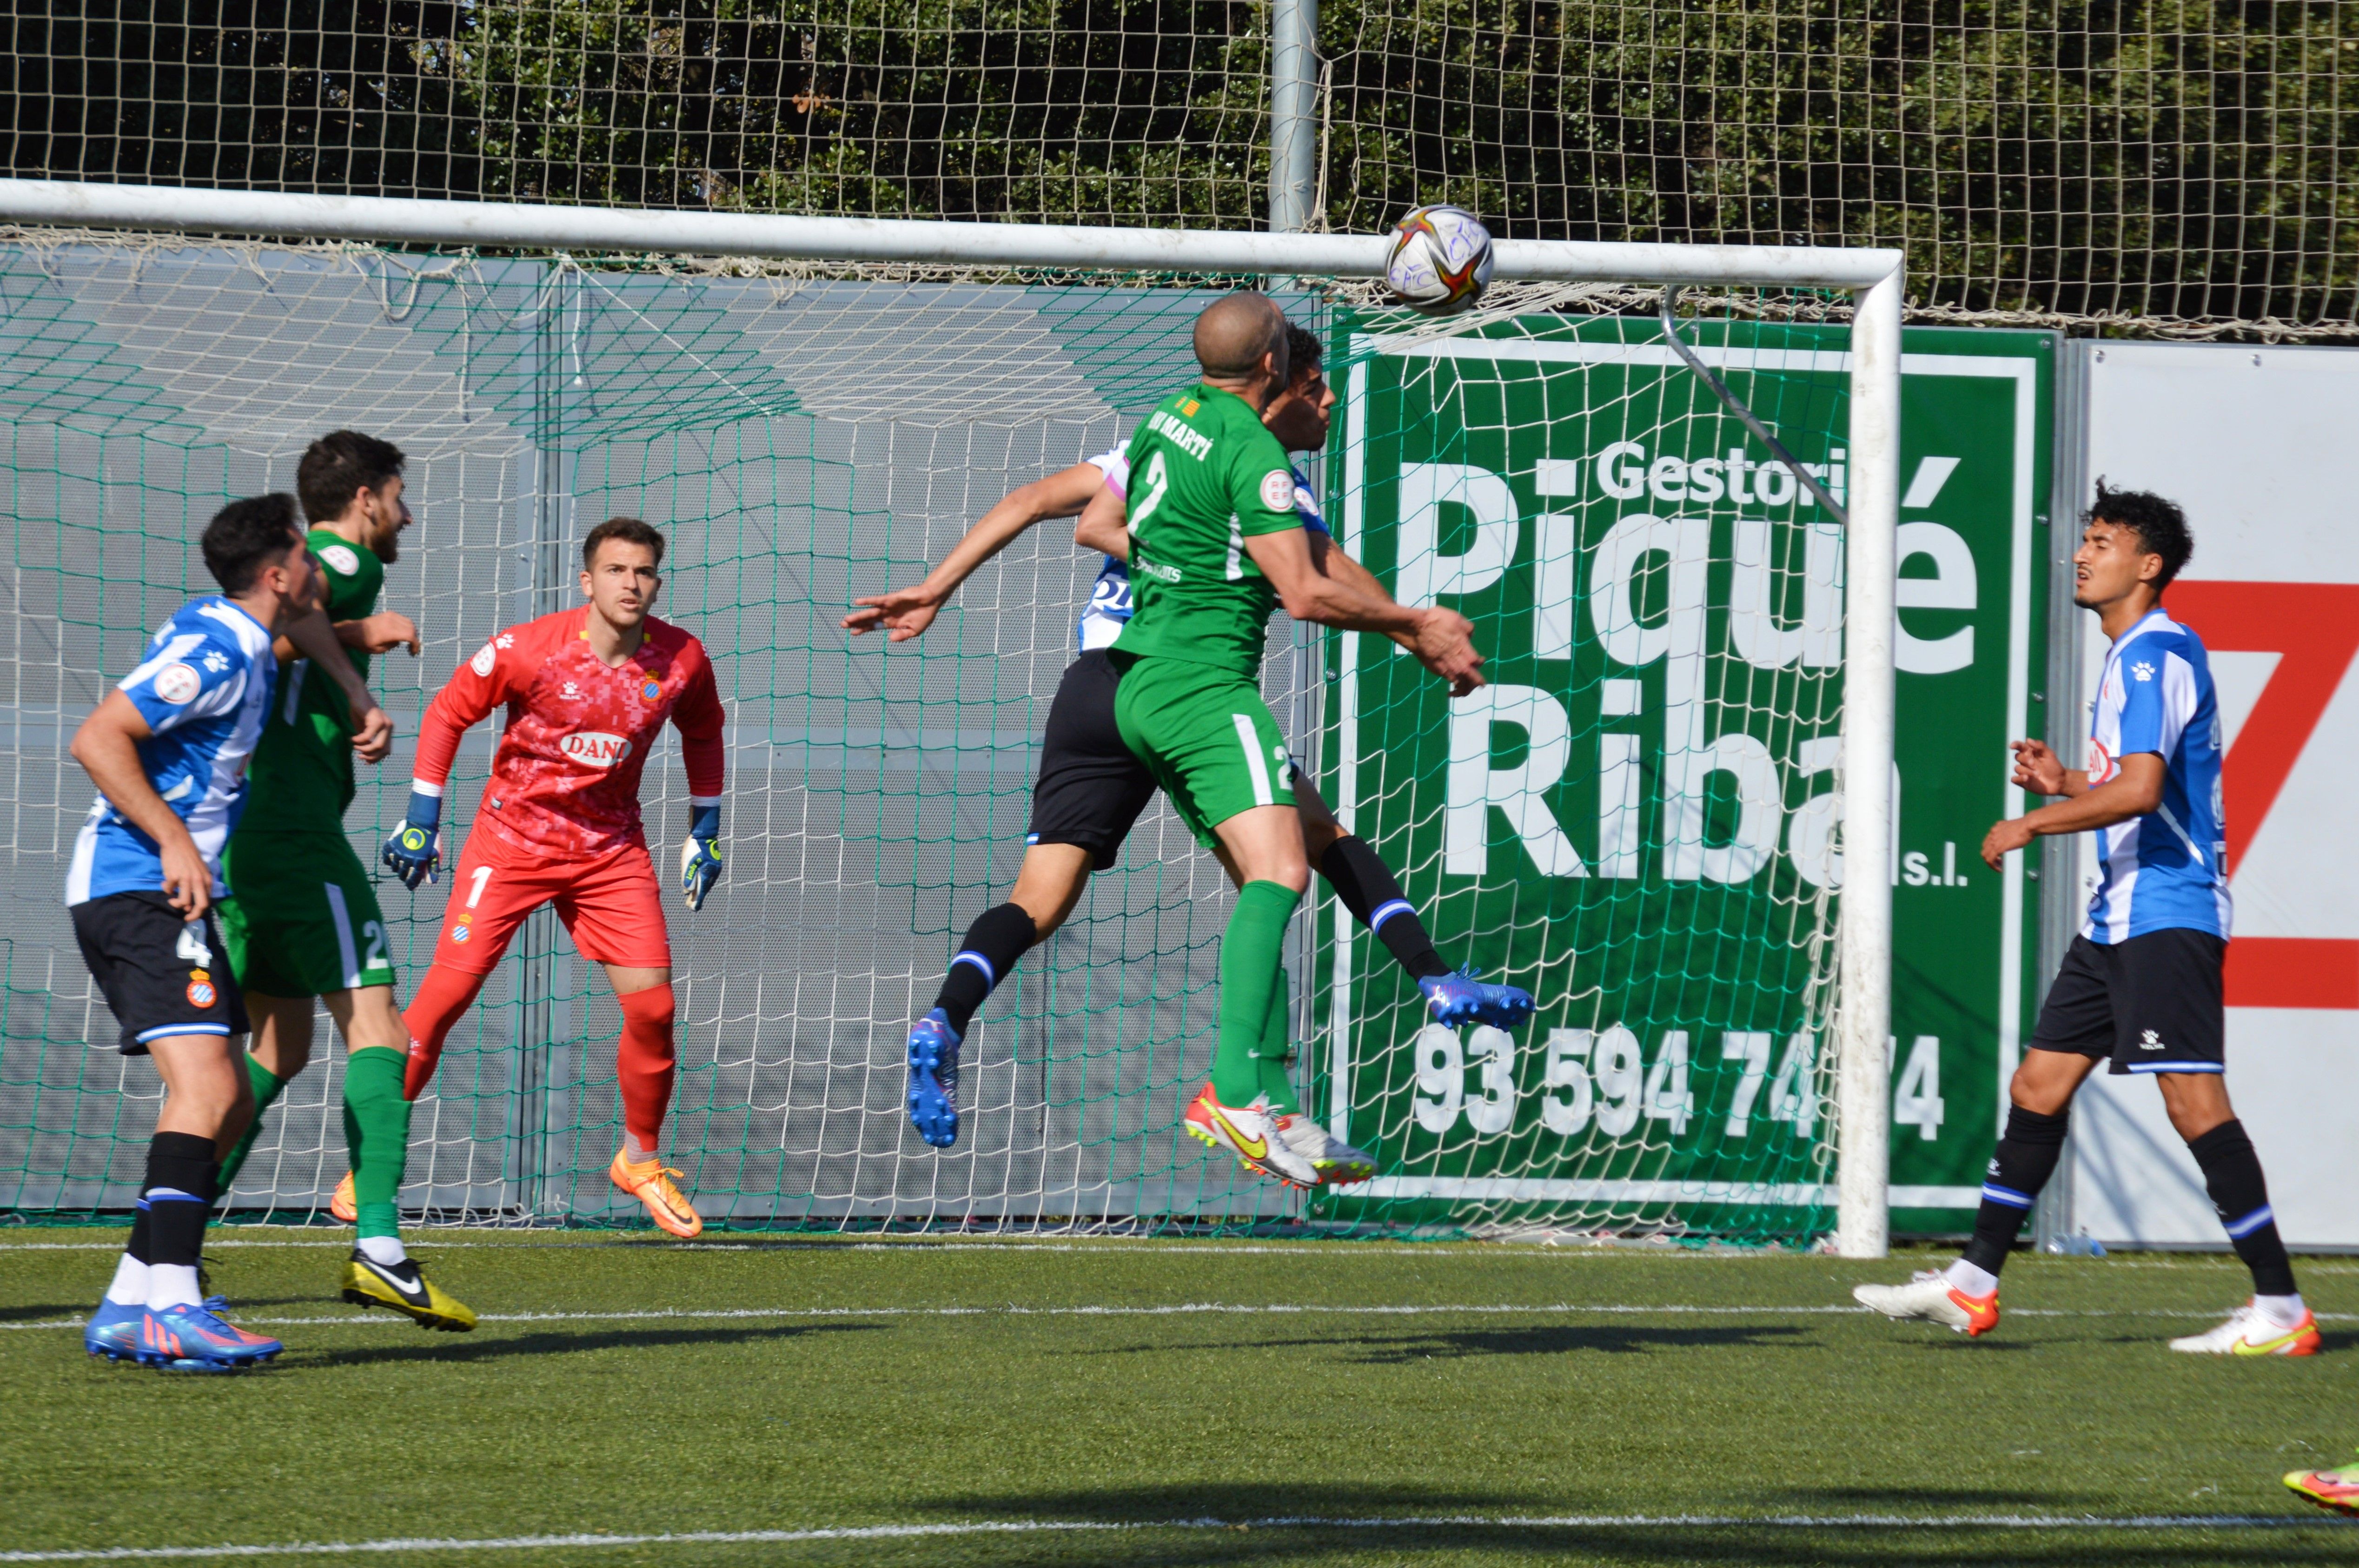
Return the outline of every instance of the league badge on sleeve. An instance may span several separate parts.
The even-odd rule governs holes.
[[[184,705],[192,701],[201,691],[201,678],[193,667],[184,662],[176,662],[167,666],[155,676],[152,688],[161,701],[176,706]]]

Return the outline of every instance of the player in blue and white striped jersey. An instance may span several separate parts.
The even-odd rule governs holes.
[[[1080,655],[1065,671],[1048,717],[1027,852],[1008,901],[976,917],[952,960],[934,1008],[915,1025],[910,1039],[912,1116],[926,1141],[946,1148],[956,1138],[955,1061],[973,1013],[1025,953],[1057,929],[1075,907],[1092,871],[1109,869],[1156,786],[1121,741],[1113,717],[1117,674],[1105,651],[1131,615],[1124,503],[1127,473],[1121,447],[1013,492],[983,517],[919,585],[859,600],[842,624],[856,634],[882,626],[895,642],[920,635],[964,578],[1042,518],[1085,513],[1075,541],[1105,556],[1077,630]],[[1448,1025],[1480,1022],[1510,1029],[1529,1018],[1533,999],[1521,988],[1487,983],[1443,963],[1418,913],[1371,844],[1344,831],[1299,770],[1292,779],[1310,863],[1417,983],[1433,1018]],[[1326,441],[1335,397],[1323,377],[1321,346],[1311,333],[1290,326],[1288,387],[1264,409],[1264,422],[1290,452],[1318,451]],[[1281,1125],[1321,1184],[1353,1183],[1374,1174],[1374,1163],[1359,1151],[1332,1140],[1309,1118],[1288,1115]],[[1296,508],[1305,529],[1328,537],[1308,475],[1296,468]],[[1327,570],[1382,596],[1382,584],[1340,550],[1325,550]]]
[[[248,1023],[211,912],[226,890],[220,875],[221,850],[245,806],[246,770],[279,673],[273,639],[294,621],[332,650],[332,632],[317,614],[320,582],[290,496],[272,495],[233,503],[212,520],[201,538],[205,562],[223,591],[177,611],[149,641],[144,658],[76,731],[71,749],[100,790],[72,853],[66,893],[80,950],[118,1022],[122,1052],[150,1055],[165,1087],[129,1244],[106,1297],[84,1331],[91,1354],[179,1369],[223,1370],[255,1365],[278,1354],[279,1342],[234,1327],[201,1302],[196,1267],[222,1155],[241,1133],[253,1105],[241,1060]],[[372,736],[390,741],[383,715],[354,680]]]
[[[2071,1098],[2097,1064],[2156,1079],[2171,1121],[2196,1160],[2230,1241],[2253,1274],[2254,1297],[2214,1330],[2171,1341],[2173,1350],[2217,1354],[2309,1356],[2321,1345],[2314,1317],[2302,1302],[2268,1203],[2263,1168],[2225,1094],[2223,968],[2232,923],[2222,790],[2223,732],[2205,649],[2194,631],[2171,620],[2160,599],[2194,549],[2180,508],[2153,494],[2108,490],[2102,481],[2075,561],[2076,604],[2097,613],[2110,645],[2092,716],[2086,768],[2070,770],[2038,740],[2016,742],[2015,786],[2060,800],[1990,829],[1982,854],[1993,868],[2041,835],[2097,832],[2103,872],[2084,924],[2060,968],[2010,1087],[2011,1109],[1983,1189],[1973,1236],[1958,1263],[1900,1286],[1858,1286],[1857,1299],[1895,1317],[1928,1319],[1978,1336],[1997,1324],[1997,1277],[2017,1234],[2060,1159]]]

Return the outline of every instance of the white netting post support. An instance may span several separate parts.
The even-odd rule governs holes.
[[[1851,484],[1846,546],[1843,879],[1840,908],[1837,1252],[1844,1258],[1885,1257],[1889,1238],[1889,1123],[1887,1038],[1891,1003],[1892,898],[1891,842],[1895,722],[1896,546],[1898,498],[1902,271],[1897,265],[1886,278],[1854,293],[1851,380]]]
[[[1271,98],[1269,230],[1274,233],[1300,233],[1310,228],[1316,177],[1318,60],[1316,55],[1317,0],[1274,0],[1271,11]]]

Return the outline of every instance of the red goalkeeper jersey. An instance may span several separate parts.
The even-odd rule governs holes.
[[[500,631],[457,671],[429,706],[421,724],[414,788],[439,796],[465,731],[505,702],[509,713],[484,797],[481,817],[499,837],[521,848],[564,856],[593,855],[625,842],[644,842],[638,790],[647,757],[667,720],[679,728],[692,800],[699,805],[718,802],[724,780],[724,714],[710,659],[698,638],[650,615],[640,648],[619,667],[609,668],[595,656],[587,638],[588,604]]]

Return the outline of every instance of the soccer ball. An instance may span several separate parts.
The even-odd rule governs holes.
[[[1386,280],[1397,302],[1426,314],[1445,317],[1475,305],[1490,280],[1494,261],[1491,235],[1473,214],[1454,206],[1434,205],[1414,208],[1395,225],[1386,261]]]

